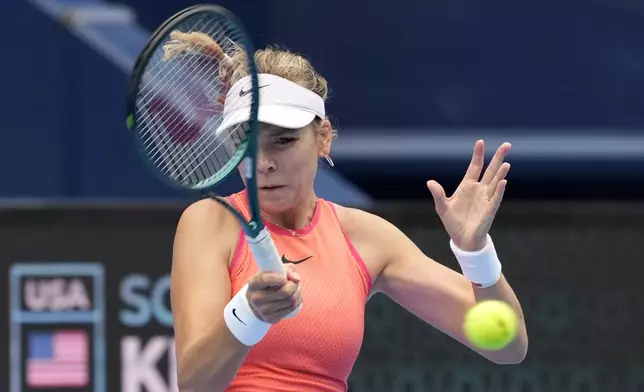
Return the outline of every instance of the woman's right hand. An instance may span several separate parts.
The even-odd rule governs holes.
[[[300,278],[296,271],[294,265],[285,265],[286,271],[286,277],[278,273],[259,271],[250,278],[246,295],[251,308],[256,316],[262,320],[269,323],[274,324],[287,316],[295,310],[302,302],[300,286]]]

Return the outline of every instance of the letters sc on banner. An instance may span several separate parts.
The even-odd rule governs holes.
[[[169,300],[170,282],[170,275],[154,276],[139,274],[131,274],[122,278],[119,283],[119,328],[125,329],[120,338],[121,386],[120,392],[178,392],[177,379],[175,349],[172,327],[173,323]]]

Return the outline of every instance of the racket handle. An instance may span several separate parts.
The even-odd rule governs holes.
[[[270,234],[268,230],[265,228],[260,231],[257,237],[253,238],[247,236],[247,241],[249,245],[259,269],[263,271],[280,273],[280,274],[285,275],[285,269],[279,254]]]
[[[257,237],[253,238],[247,236],[247,241],[252,252],[259,269],[263,271],[280,273],[285,276],[286,272],[280,256],[269,232],[267,228],[263,228]],[[301,303],[294,311],[284,318],[290,318],[298,314],[302,307]]]

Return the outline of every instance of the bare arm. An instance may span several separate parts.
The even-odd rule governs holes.
[[[377,277],[374,286],[374,291],[382,292],[424,321],[452,337],[491,361],[500,364],[520,363],[526,355],[528,342],[525,324],[520,305],[511,287],[503,277],[494,285],[488,288],[478,288],[473,285],[461,274],[452,270],[428,257],[400,230],[386,220],[362,211],[343,208],[343,224],[345,229],[364,259],[374,259],[380,273]],[[463,334],[463,325],[466,312],[479,301],[486,299],[498,299],[508,302],[516,311],[520,318],[520,330],[517,339],[505,349],[496,352],[479,350],[472,346]]]
[[[175,238],[173,264],[171,278],[171,297],[175,332],[179,390],[196,392],[209,391],[223,391],[231,382],[249,351],[249,347],[242,344],[231,334],[223,319],[224,308],[231,298],[231,284],[228,272],[228,265],[238,237],[239,226],[235,224],[231,215],[222,207],[212,201],[205,200],[196,203],[186,209],[179,222]]]

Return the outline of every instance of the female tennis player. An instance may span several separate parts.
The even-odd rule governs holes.
[[[365,304],[370,296],[380,291],[429,324],[469,346],[462,329],[465,314],[478,300],[497,299],[509,302],[520,316],[521,326],[517,339],[503,350],[478,353],[498,364],[520,363],[527,354],[528,339],[519,302],[501,271],[501,265],[488,232],[503,197],[510,164],[504,161],[511,144],[502,144],[484,171],[484,141],[475,142],[471,162],[459,187],[450,198],[436,181],[427,182],[437,212],[451,240],[450,246],[461,266],[461,274],[446,267],[425,255],[405,234],[384,219],[357,209],[347,208],[316,197],[313,186],[319,159],[328,158],[335,132],[326,115],[327,82],[304,57],[272,47],[256,52],[260,92],[260,147],[257,172],[262,213],[287,269],[287,276],[258,271],[238,222],[229,212],[212,200],[198,201],[185,210],[178,224],[174,247],[171,294],[174,320],[180,391],[347,391],[347,380],[362,346]],[[231,86],[224,105],[232,104],[244,92],[238,88],[246,73],[241,51],[221,71]],[[239,338],[235,326],[224,319],[224,308],[236,303],[233,314],[255,332],[252,340]],[[247,194],[243,191],[228,197],[233,206],[248,215]],[[295,317],[286,317],[302,303],[302,309]],[[241,123],[248,119],[239,118],[232,122]]]

